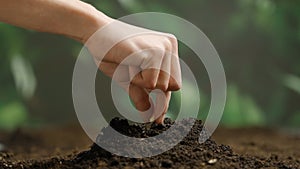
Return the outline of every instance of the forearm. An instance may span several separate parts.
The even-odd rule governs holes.
[[[106,24],[112,20],[112,19],[108,17],[90,5],[87,4],[78,0],[0,0],[0,21],[25,28],[39,31],[65,35],[69,37],[77,40],[83,43],[97,30],[102,26]]]

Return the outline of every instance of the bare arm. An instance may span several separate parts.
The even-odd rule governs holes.
[[[77,0],[0,0],[0,21],[28,29],[51,33],[60,34],[77,40],[83,43],[97,30],[102,26],[111,21],[112,19],[100,12],[90,5],[81,1]]]
[[[133,70],[139,70],[144,67],[131,82],[128,92],[138,110],[143,111],[147,110],[151,105],[149,99],[149,91],[160,88],[163,92],[159,95],[166,97],[158,97],[156,108],[149,115],[145,116],[145,112],[140,114],[145,117],[145,121],[150,119],[155,120],[161,124],[167,111],[171,95],[171,91],[178,90],[181,86],[181,79],[179,62],[178,57],[178,50],[176,38],[163,33],[154,33],[151,35],[144,34],[128,38],[112,48],[106,55],[104,61],[98,66],[102,71],[110,77],[118,66],[126,68],[122,73],[122,77],[128,77]],[[97,38],[86,43],[89,38],[98,30],[103,26],[115,20],[105,15],[88,4],[77,0],[0,0],[0,21],[28,29],[51,33],[64,35],[85,44],[96,59],[100,51],[103,40]],[[131,54],[146,50],[152,48],[152,54],[141,54],[137,55],[126,65],[121,65],[121,62]],[[110,41],[111,35],[117,34],[120,31],[129,31],[134,28],[131,26],[127,27],[115,27],[111,29],[106,40]],[[134,64],[139,60],[139,64]]]

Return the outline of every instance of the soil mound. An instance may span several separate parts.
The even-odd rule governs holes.
[[[45,161],[22,161],[13,163],[5,159],[9,159],[6,154],[0,154],[0,168],[128,168],[126,169],[135,168],[205,168],[278,168],[295,169],[300,168],[299,163],[291,159],[279,159],[273,156],[266,158],[241,155],[234,153],[230,147],[226,145],[219,145],[214,141],[209,139],[204,143],[200,144],[198,141],[200,132],[202,130],[203,126],[200,120],[196,120],[191,130],[186,137],[171,149],[161,154],[152,157],[142,158],[131,158],[114,155],[95,144],[91,146],[90,150],[70,155],[66,157],[55,157]],[[110,122],[110,126],[119,132],[130,137],[143,138],[153,137],[169,129],[174,123],[171,119],[165,119],[164,125],[160,125],[153,123],[139,124],[135,123],[130,125],[127,120],[116,118]],[[172,143],[172,138],[176,137],[177,134],[185,130],[190,130],[186,126],[187,122],[195,119],[184,119],[186,120],[179,121],[177,127],[172,134],[173,136],[166,139]],[[125,144],[132,145],[133,148],[125,150],[128,153],[140,153],[141,151],[134,148],[137,143],[133,142],[129,142],[117,137],[113,140],[117,140],[118,144],[114,145],[116,149]],[[109,128],[104,128],[96,140],[104,144],[112,144],[110,135],[108,134],[111,132]],[[144,149],[143,152],[152,151],[148,149]],[[147,144],[143,142],[137,144]]]

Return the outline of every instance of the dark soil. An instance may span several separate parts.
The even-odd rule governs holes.
[[[28,147],[41,147],[46,144],[50,150],[49,140],[45,140],[44,135],[38,133],[33,136],[28,135],[19,130],[9,137],[10,149],[17,149],[20,140],[32,145],[27,145],[27,149],[19,150],[23,155],[12,153],[9,151],[0,153],[0,168],[97,168],[196,168],[274,168],[295,169],[300,168],[299,149],[297,142],[300,143],[300,139],[295,137],[288,139],[291,147],[287,147],[283,145],[278,145],[274,147],[265,144],[265,140],[257,140],[254,138],[266,139],[263,134],[259,136],[259,130],[237,130],[233,133],[227,133],[228,129],[218,135],[225,135],[221,137],[232,141],[241,139],[242,141],[234,146],[239,153],[235,153],[231,147],[227,145],[217,144],[214,140],[210,139],[200,145],[198,141],[200,132],[202,129],[201,121],[197,120],[190,133],[181,142],[171,149],[159,155],[147,158],[129,158],[117,156],[110,153],[95,144],[85,151],[66,151],[83,143],[89,144],[91,142],[81,139],[87,137],[79,133],[75,133],[76,138],[68,139],[68,133],[63,134],[66,139],[60,142],[56,139],[57,143],[68,142],[69,148],[63,147],[55,152],[51,151],[33,150]],[[121,133],[132,137],[145,138],[157,135],[168,129],[174,122],[167,118],[164,125],[151,124],[135,124],[129,125],[127,120],[113,119],[110,124],[113,128]],[[111,139],[115,140],[119,138],[106,137],[110,131],[105,127],[96,139],[103,144],[112,144]],[[141,150],[134,149],[136,143],[130,143],[120,139],[115,147],[127,145],[132,145],[133,148],[125,150],[129,153],[140,153]],[[187,119],[179,122],[178,132],[186,129],[185,124],[191,119]],[[281,136],[277,137],[272,131],[263,130],[278,140],[285,140]],[[285,148],[286,152],[282,152],[281,146]],[[143,152],[151,151],[144,148]],[[25,156],[26,152],[33,155]],[[171,136],[168,140],[172,142]],[[49,139],[49,132],[46,138]],[[53,148],[57,146],[52,144]],[[277,140],[269,140],[273,142]],[[40,152],[36,154],[33,152]]]

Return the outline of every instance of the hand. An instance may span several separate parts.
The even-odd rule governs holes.
[[[106,32],[100,30],[100,35],[95,34],[86,44],[89,50],[95,58],[100,70],[105,74],[111,77],[116,81],[127,91],[135,106],[141,113],[144,121],[152,121],[156,119],[156,123],[163,123],[163,120],[168,108],[171,95],[171,91],[179,90],[181,86],[181,74],[178,55],[178,49],[177,40],[173,35],[151,31],[146,33],[137,34],[121,40],[122,41],[116,40],[121,31],[135,32],[136,27],[125,24],[127,26],[111,26],[113,28]],[[162,92],[156,92],[156,102],[152,112],[145,113],[151,106],[151,99],[149,99],[149,93],[157,88]],[[112,47],[105,53],[105,44],[110,42]],[[103,56],[98,55],[102,52]]]
[[[123,71],[116,74],[122,79],[114,78],[129,94],[135,105],[138,110],[143,111],[150,107],[149,92],[156,88],[161,90],[157,97],[153,112],[149,115],[141,114],[146,120],[158,117],[157,122],[161,124],[168,107],[171,91],[180,89],[181,84],[180,69],[177,48],[177,39],[172,35],[166,34],[148,30],[147,33],[129,37],[121,41],[115,40],[126,34],[133,34],[139,32],[140,28],[126,24],[122,24],[110,27],[106,33],[102,33],[99,37],[91,35],[100,28],[107,28],[107,25],[111,25],[112,19],[90,5],[78,0],[60,1],[62,0],[47,0],[41,1],[33,0],[23,1],[12,0],[8,1],[0,1],[0,21],[25,28],[40,31],[64,35],[77,40],[80,42],[85,43],[89,50],[95,58],[96,61],[102,60],[98,67],[106,74],[112,77],[117,67]],[[107,45],[116,42],[120,42],[108,51],[102,50]],[[98,54],[102,52],[106,53],[104,57]],[[129,85],[124,86],[125,82],[129,82]]]

